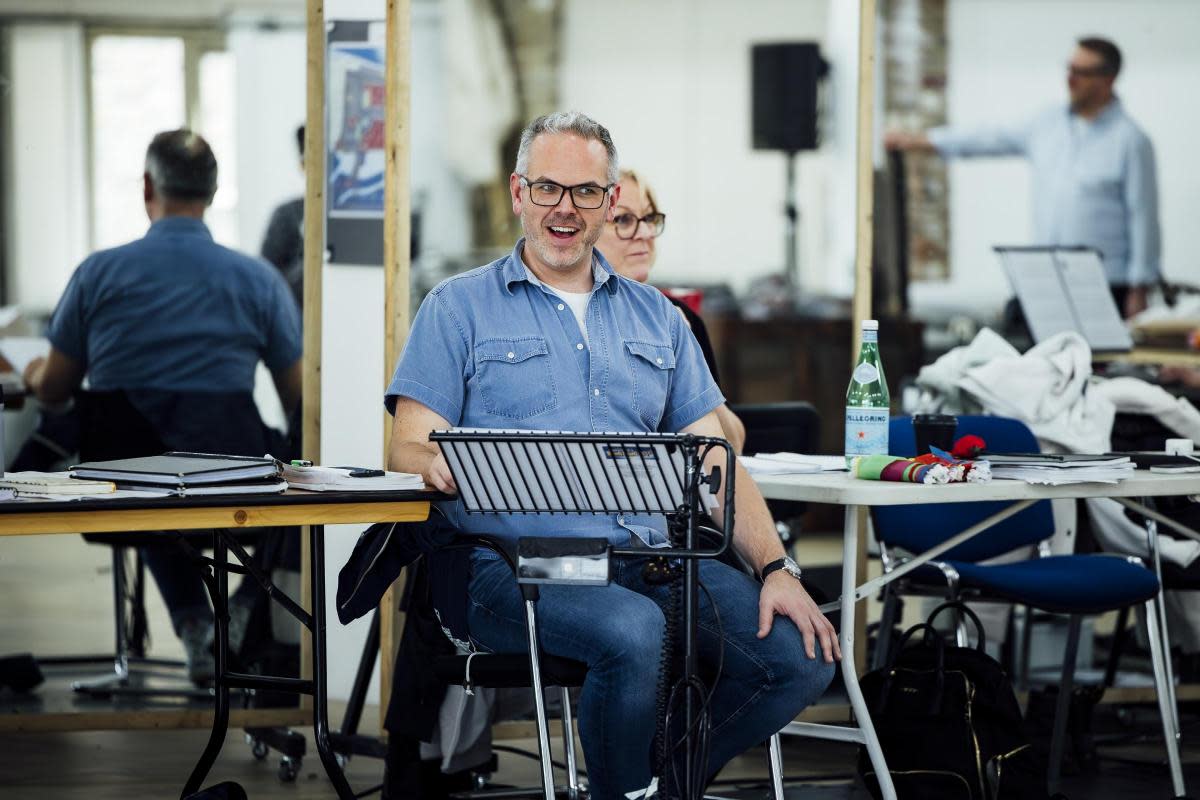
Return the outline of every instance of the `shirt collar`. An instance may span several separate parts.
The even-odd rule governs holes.
[[[521,237],[517,242],[511,255],[502,268],[506,290],[511,294],[511,287],[514,283],[525,281],[537,286],[543,285],[528,268],[523,259],[522,253],[526,237]],[[592,272],[593,270],[594,289],[603,284],[611,294],[615,294],[619,282],[615,272],[611,266],[598,250],[593,249]]]
[[[1105,125],[1122,113],[1122,108],[1120,100],[1114,94],[1113,98],[1096,117],[1090,120],[1085,120],[1077,115],[1068,107],[1068,114],[1069,118],[1076,118],[1088,124],[1098,126]]]
[[[147,232],[146,236],[173,235],[199,235],[211,240],[212,236],[204,221],[193,217],[179,216],[167,216],[156,221],[152,224]]]

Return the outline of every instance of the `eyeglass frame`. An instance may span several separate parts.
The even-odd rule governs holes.
[[[554,207],[560,203],[564,194],[569,194],[572,203],[577,210],[596,210],[604,207],[604,199],[616,184],[614,183],[603,186],[593,182],[568,186],[563,185],[555,181],[547,180],[532,181],[528,177],[518,173],[517,176],[522,184],[530,189],[530,202],[541,207]],[[581,206],[578,202],[573,193],[576,188],[602,188],[601,200],[598,205],[594,207]],[[560,192],[555,202],[547,204],[540,203],[533,198],[532,188],[536,184],[548,184],[558,188]]]
[[[621,236],[616,219],[617,216],[624,216],[624,214],[617,215],[610,221],[614,228],[614,232],[621,240],[631,240],[636,237],[638,228],[641,224],[646,224],[652,232],[651,238],[656,238],[661,235],[665,229],[666,213],[655,211],[640,217],[634,217],[637,221],[629,236]],[[647,218],[657,216],[661,217],[663,229],[653,234],[654,228]],[[630,216],[634,216],[631,212],[627,212]]]
[[[1106,65],[1100,65],[1088,67],[1082,67],[1069,63],[1066,65],[1068,76],[1088,78],[1095,77],[1107,77],[1116,75],[1116,72],[1110,67]]]

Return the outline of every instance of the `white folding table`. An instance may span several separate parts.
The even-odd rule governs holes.
[[[1055,486],[1037,486],[1011,480],[997,480],[983,484],[964,483],[929,486],[907,483],[858,480],[844,472],[753,476],[765,498],[845,506],[841,599],[822,607],[823,611],[841,610],[840,642],[844,656],[841,665],[845,686],[858,727],[799,722],[790,723],[781,733],[858,743],[866,746],[886,800],[897,798],[860,687],[853,656],[856,604],[907,573],[1039,501],[1051,499],[1111,498],[1147,517],[1152,565],[1157,571],[1156,523],[1164,524],[1191,538],[1200,540],[1199,534],[1146,507],[1140,500],[1154,497],[1200,495],[1200,474],[1162,475],[1138,469],[1132,477],[1117,484],[1086,483]],[[875,506],[976,502],[1007,501],[1010,505],[889,572],[856,586],[860,508]],[[1169,739],[1167,747],[1174,792],[1185,794],[1178,752],[1179,724],[1175,698],[1161,696],[1157,699]],[[1159,653],[1155,659],[1159,668],[1167,670],[1167,684],[1171,685],[1169,658]],[[1149,624],[1163,624],[1161,615]]]

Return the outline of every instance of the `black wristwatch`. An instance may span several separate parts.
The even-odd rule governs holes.
[[[762,568],[761,575],[761,579],[765,582],[766,578],[775,571],[782,570],[786,572],[797,580],[801,579],[802,572],[800,567],[796,561],[786,556],[769,563]]]

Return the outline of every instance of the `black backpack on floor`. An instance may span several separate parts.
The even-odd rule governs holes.
[[[946,603],[935,609],[925,623],[914,626],[902,635],[886,667],[863,675],[861,685],[899,800],[1046,800],[1046,766],[1030,745],[1012,685],[1000,665],[985,653],[984,629],[977,616],[962,603]],[[976,648],[950,646],[932,624],[936,616],[951,608],[971,619],[979,632]],[[860,752],[859,773],[873,797],[882,797],[873,768],[864,747]],[[919,643],[905,647],[918,633],[924,634]]]

